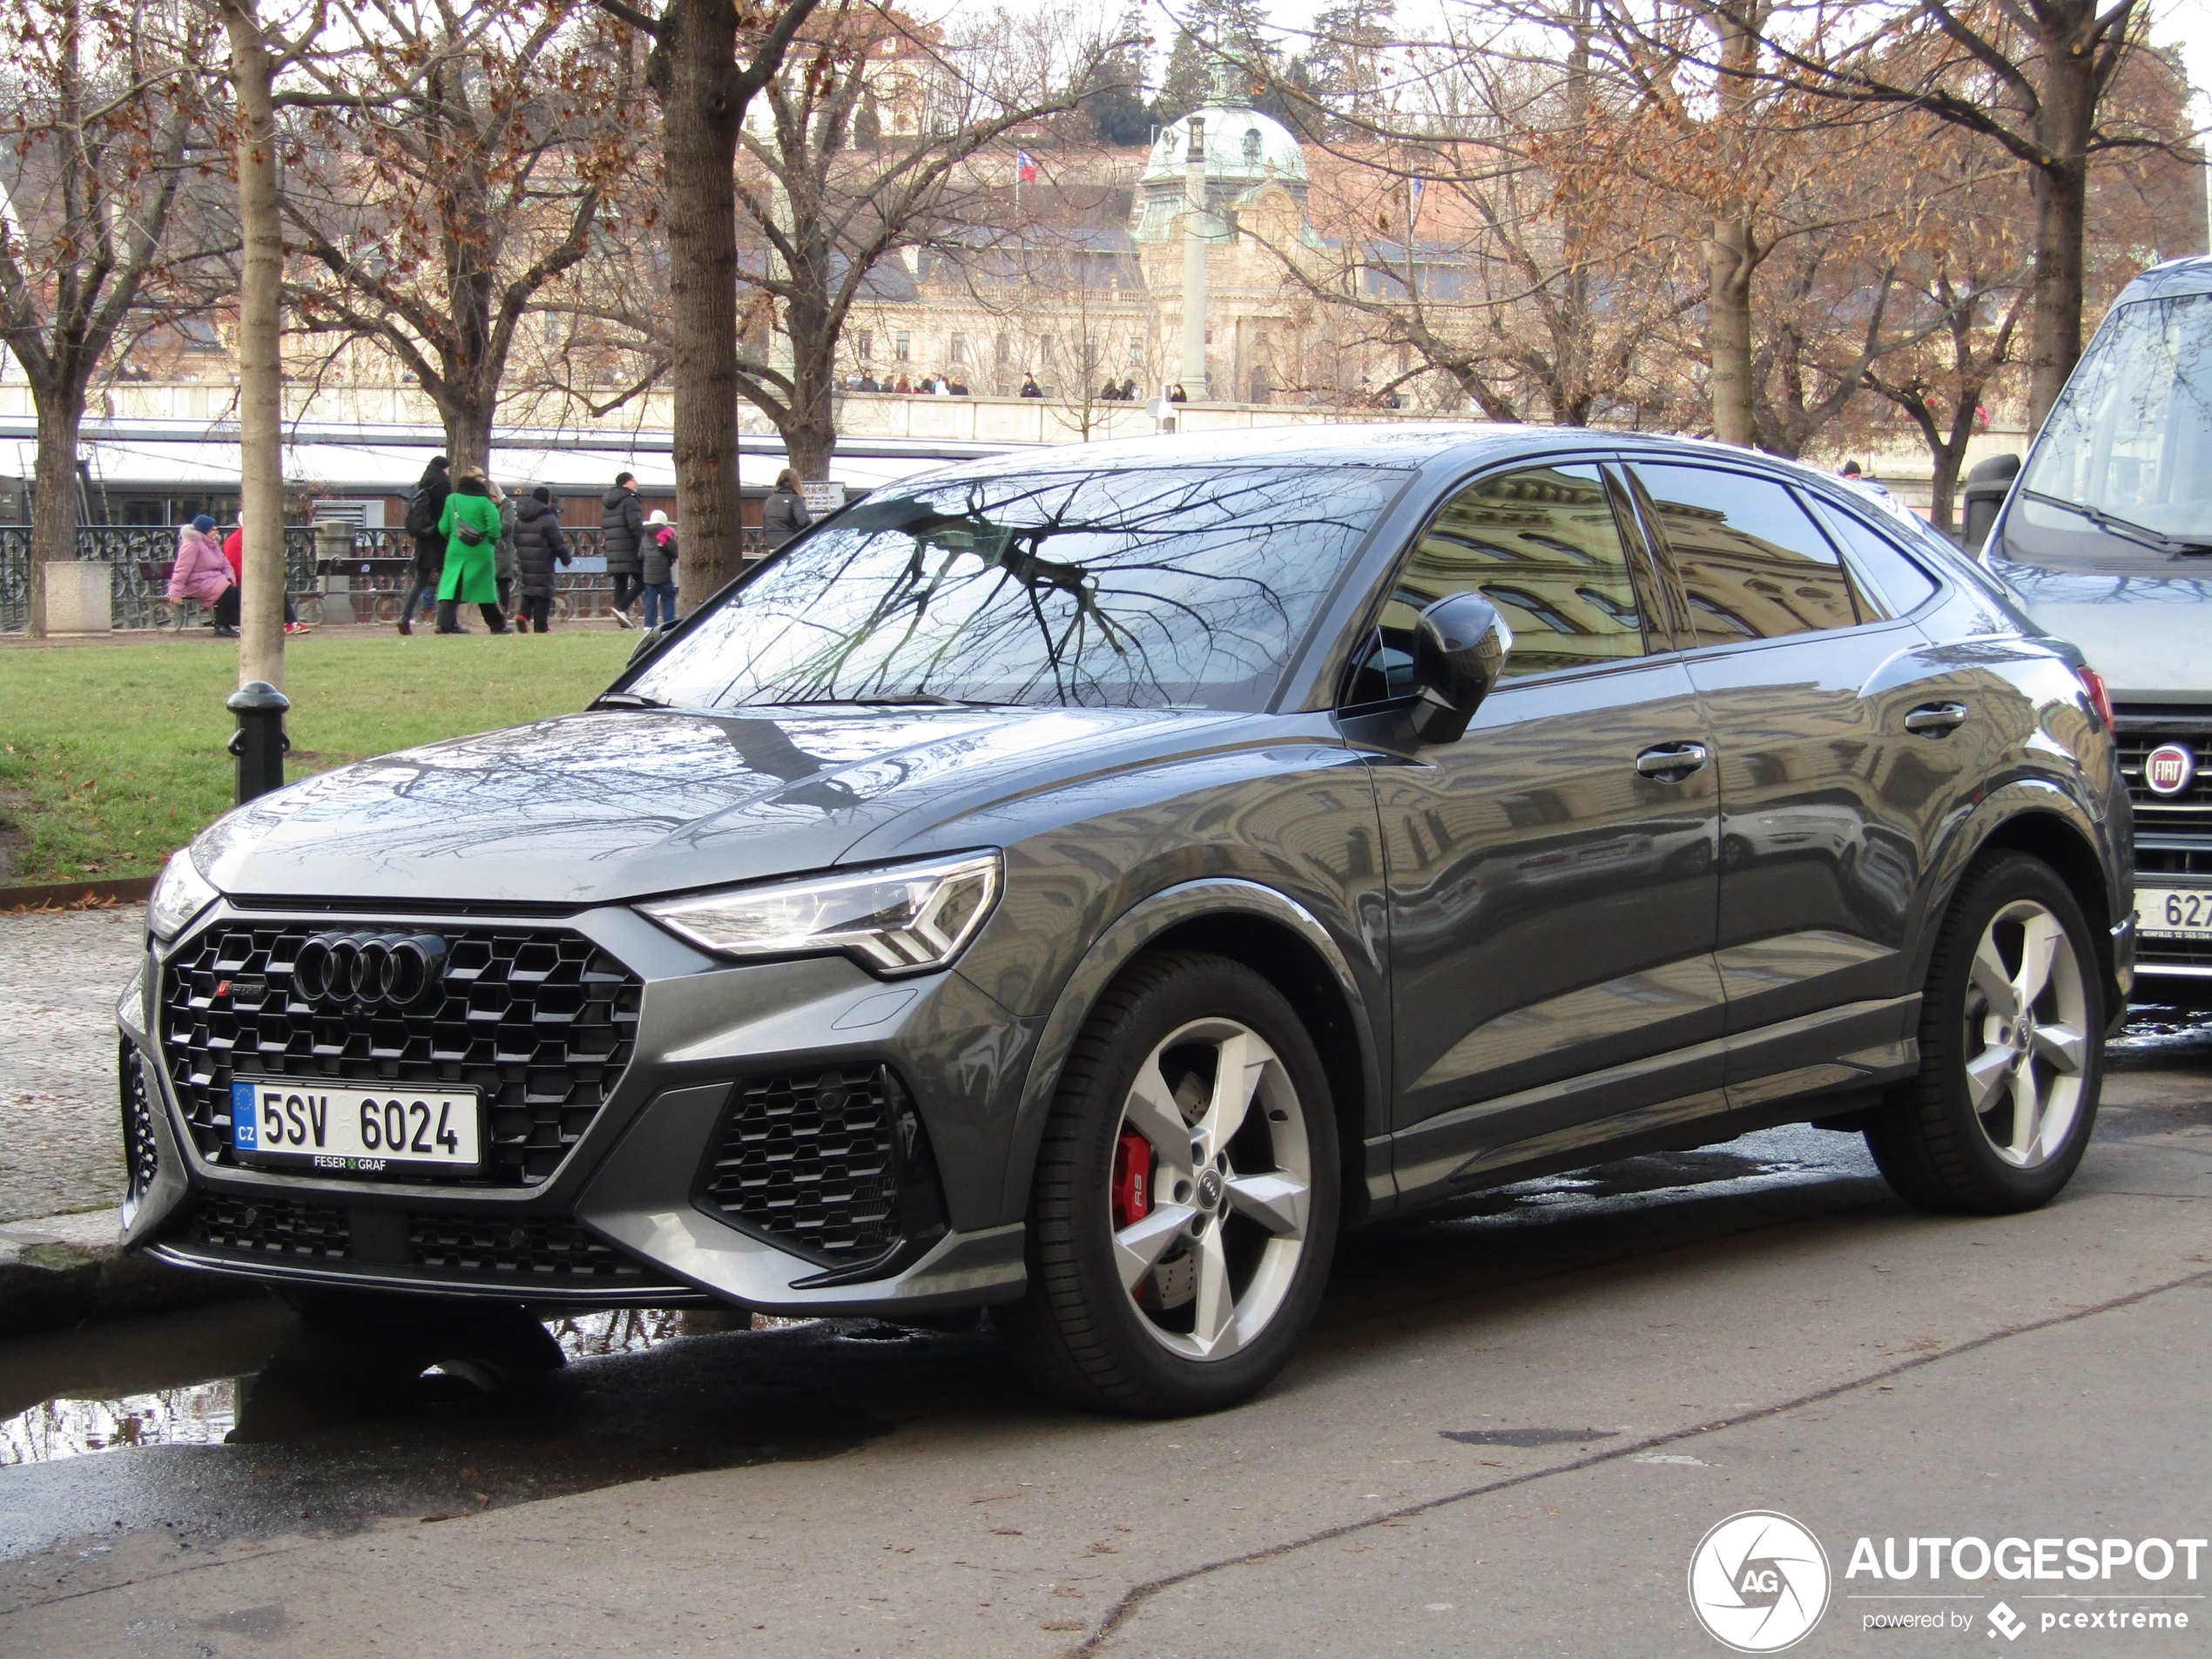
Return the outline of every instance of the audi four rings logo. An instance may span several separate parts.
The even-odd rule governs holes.
[[[2172,796],[2185,791],[2193,780],[2196,768],[2196,759],[2191,748],[2179,744],[2165,744],[2153,750],[2145,760],[2145,779],[2149,789],[2159,796]]]
[[[434,935],[372,933],[332,933],[310,935],[295,954],[293,985],[299,998],[311,1004],[348,1005],[405,1008],[419,1001],[442,978],[447,950],[446,941]]]

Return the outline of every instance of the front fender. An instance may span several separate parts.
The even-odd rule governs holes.
[[[1362,1133],[1374,1132],[1371,1120],[1386,1096],[1372,1009],[1349,960],[1333,935],[1311,911],[1282,893],[1256,882],[1230,877],[1191,880],[1161,890],[1127,909],[1099,934],[1064,981],[1034,1050],[1011,1132],[1004,1183],[1004,1214],[1023,1215],[1043,1130],[1066,1057],[1101,994],[1134,957],[1175,927],[1194,921],[1238,915],[1269,922],[1293,931],[1325,962],[1349,1009],[1357,1040],[1363,1091]]]

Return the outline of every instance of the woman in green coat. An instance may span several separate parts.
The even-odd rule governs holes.
[[[472,472],[462,476],[442,509],[437,530],[446,538],[445,562],[438,591],[437,631],[442,634],[470,631],[457,623],[457,609],[460,603],[477,603],[490,632],[502,634],[510,631],[498,605],[495,556],[502,529],[498,507],[490,500],[483,475]]]

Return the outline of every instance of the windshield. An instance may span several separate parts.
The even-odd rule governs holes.
[[[2022,498],[2007,516],[2007,550],[2034,561],[2093,568],[2167,568],[2176,556],[2175,544],[2212,543],[2212,295],[2187,295],[2128,304],[2108,317],[2049,417],[2021,483]]]
[[[1264,708],[1315,612],[1375,519],[1406,482],[1406,472],[1379,468],[1245,467],[1045,473],[921,483],[896,495],[879,494],[799,541],[651,660],[625,691],[677,707],[716,708],[790,703],[916,699],[1002,704],[1251,711]]]

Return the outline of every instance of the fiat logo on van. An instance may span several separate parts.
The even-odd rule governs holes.
[[[2188,788],[2194,779],[2196,767],[2195,757],[2191,748],[2177,744],[2166,744],[2152,751],[2145,760],[2145,780],[2151,792],[2161,796],[2175,796]]]

